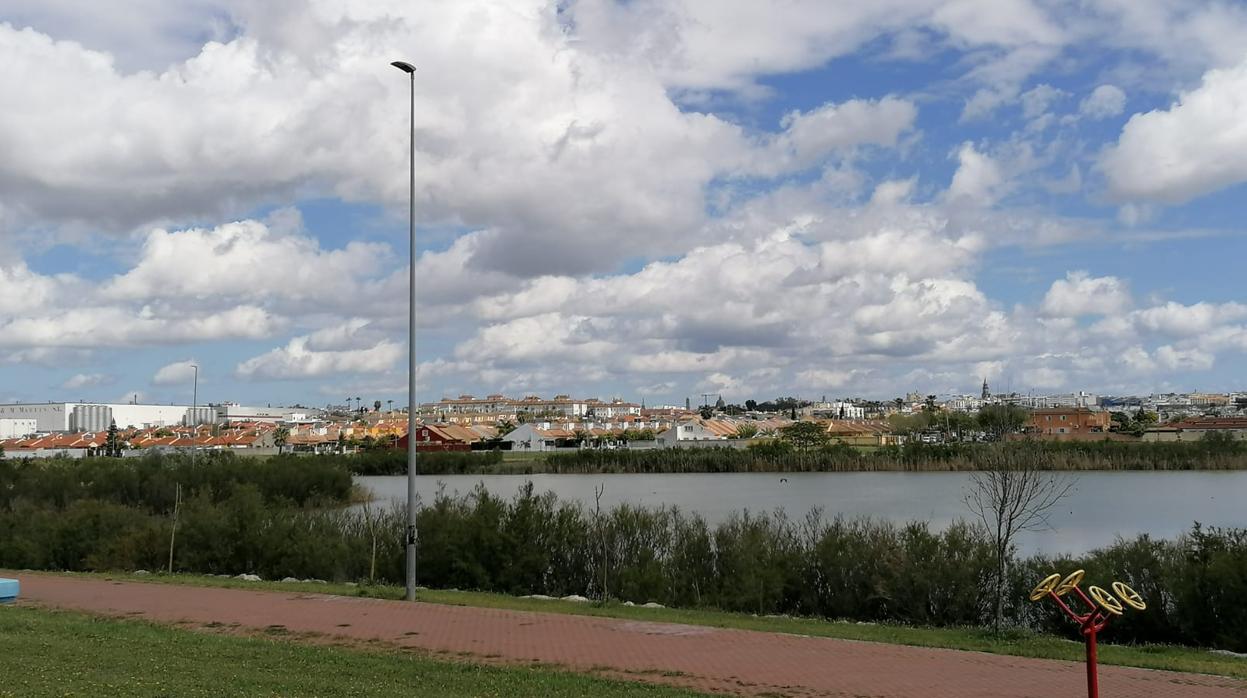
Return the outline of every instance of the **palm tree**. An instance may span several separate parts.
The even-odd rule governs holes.
[[[275,445],[278,449],[279,454],[281,454],[284,447],[288,441],[289,433],[289,428],[282,426],[275,430],[273,440]]]
[[[387,409],[389,413],[393,413],[393,400],[391,399],[387,401]]]

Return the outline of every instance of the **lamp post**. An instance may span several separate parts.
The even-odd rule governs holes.
[[[195,364],[190,364],[194,372],[192,409],[189,421],[192,429],[191,436],[192,443],[191,448],[191,461],[193,466],[196,448],[195,441],[197,434],[197,383],[199,366]]]
[[[416,278],[415,262],[416,240],[414,219],[415,173],[414,80],[415,66],[402,61],[395,61],[390,64],[406,73],[410,81],[409,194],[409,280],[408,387],[409,391],[408,426],[407,508],[406,549],[406,600],[414,601],[416,596],[417,550],[416,506],[416,485],[417,463],[415,413],[416,371],[417,367],[415,342],[416,322],[415,288]]]

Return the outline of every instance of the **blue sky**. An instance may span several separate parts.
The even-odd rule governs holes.
[[[1247,390],[1239,365],[1247,348],[1247,306],[1241,274],[1247,194],[1247,49],[1247,6],[1223,2],[1079,2],[886,0],[863,7],[799,1],[768,9],[735,0],[508,2],[295,2],[273,7],[213,0],[171,4],[142,0],[86,10],[72,3],[0,0],[0,95],[0,184],[0,400],[189,400],[192,362],[200,366],[200,400],[325,405],[349,397],[406,403],[407,81],[387,63],[402,58],[417,64],[418,399],[461,393],[574,394],[676,404],[707,391],[738,401],[786,395],[890,398],[908,392],[975,392],[982,378],[1021,392]]]

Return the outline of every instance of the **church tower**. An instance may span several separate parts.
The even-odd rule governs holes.
[[[991,394],[989,388],[988,382],[986,378],[984,378],[982,386],[981,399],[986,400],[990,398]]]

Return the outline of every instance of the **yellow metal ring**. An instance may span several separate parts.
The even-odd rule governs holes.
[[[1139,594],[1125,583],[1117,581],[1112,584],[1112,588],[1115,593],[1125,604],[1133,609],[1141,611],[1146,609],[1147,605]]]
[[[1054,589],[1061,578],[1060,573],[1054,573],[1045,578],[1030,592],[1029,599],[1032,601],[1039,601],[1049,594]]]
[[[1079,569],[1069,574],[1055,587],[1054,592],[1057,596],[1063,596],[1076,587],[1082,580],[1085,575],[1085,570]]]
[[[1104,611],[1114,615],[1122,615],[1123,607],[1120,601],[1105,590],[1097,586],[1092,586],[1087,590],[1092,599],[1096,601]]]

